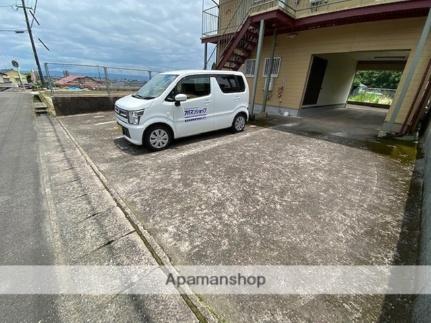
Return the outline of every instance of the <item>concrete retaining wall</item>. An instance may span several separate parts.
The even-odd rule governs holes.
[[[76,114],[89,113],[101,111],[109,111],[114,109],[114,102],[121,97],[113,97],[111,98],[107,96],[66,96],[61,95],[53,97],[53,102],[55,110],[57,116],[63,116]]]
[[[420,251],[419,264],[430,266],[431,264],[431,121],[423,139],[424,163],[424,177],[423,194],[422,215],[421,232]],[[414,322],[430,322],[431,314],[431,295],[419,295],[415,301],[413,313],[414,317]],[[431,276],[426,279],[428,286],[428,291],[431,287]]]

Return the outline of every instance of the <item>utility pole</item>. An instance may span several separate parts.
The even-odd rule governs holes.
[[[38,56],[37,51],[35,46],[32,32],[30,24],[28,17],[27,8],[26,10],[25,0],[21,0],[22,4],[22,8],[23,8],[26,21],[27,28],[29,35],[35,60],[37,65],[39,76],[43,87],[44,84],[45,86],[45,83],[43,75]]]

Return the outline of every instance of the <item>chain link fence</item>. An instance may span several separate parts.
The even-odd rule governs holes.
[[[136,91],[155,75],[160,72],[147,69],[104,66],[96,65],[73,64],[55,63],[44,63],[45,71],[47,78],[47,83],[52,95],[58,94],[79,95],[114,95],[131,93]]]

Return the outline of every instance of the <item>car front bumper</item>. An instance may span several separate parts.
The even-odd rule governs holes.
[[[126,140],[133,144],[138,145],[142,145],[144,128],[140,125],[132,125],[127,123],[122,120],[117,116],[116,115],[116,120],[120,127],[121,127],[123,136]]]

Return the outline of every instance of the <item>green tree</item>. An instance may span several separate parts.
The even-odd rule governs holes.
[[[400,81],[401,76],[403,72],[397,71],[358,71],[355,76],[353,83],[353,87],[357,87],[361,83],[369,87],[374,88],[379,88],[396,89]]]

